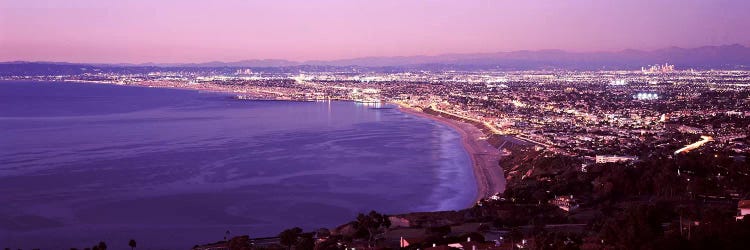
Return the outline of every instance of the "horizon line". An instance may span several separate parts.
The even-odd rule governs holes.
[[[557,49],[546,49],[530,50],[526,49],[505,51],[485,52],[455,53],[426,54],[394,56],[373,56],[353,57],[324,60],[326,59],[295,60],[275,58],[253,59],[245,59],[230,61],[211,60],[196,62],[139,62],[135,63],[119,62],[94,62],[72,61],[34,60],[26,60],[20,59],[4,61],[0,61],[1,64],[20,63],[40,63],[63,64],[109,65],[146,66],[176,66],[188,64],[225,63],[235,63],[251,61],[281,61],[294,64],[288,66],[297,66],[314,65],[308,63],[318,63],[365,59],[405,58],[416,57],[435,57],[457,55],[482,55],[523,52],[537,52],[554,51],[575,54],[611,53],[628,52],[626,51],[654,52],[669,49],[696,49],[710,47],[723,47],[740,46],[744,48],[750,48],[750,44],[733,43],[728,44],[714,45],[706,45],[693,47],[668,46],[655,49],[630,49],[630,48],[615,50],[602,50],[580,51]],[[358,65],[348,65],[352,67]],[[280,66],[271,66],[275,68]]]

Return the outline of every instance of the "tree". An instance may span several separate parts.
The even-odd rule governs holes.
[[[127,244],[132,248],[130,249],[135,249],[136,247],[136,241],[134,239],[130,239],[129,243]]]
[[[615,218],[608,218],[599,232],[603,239],[617,247],[628,249],[641,249],[647,244],[653,242],[662,236],[663,232],[661,225],[665,217],[658,207],[643,205],[635,205],[626,208],[624,212]]]
[[[532,193],[532,195],[535,200],[537,200],[538,204],[546,203],[548,198],[548,194],[543,190],[541,189],[539,189]]]
[[[230,250],[248,250],[252,248],[251,243],[251,242],[248,235],[245,235],[241,236],[237,236],[230,239],[228,245]]]
[[[295,245],[295,250],[313,250],[315,246],[315,242],[312,236],[312,234],[303,234],[298,239]]]
[[[338,245],[339,241],[336,239],[329,238],[329,239],[323,241],[316,244],[315,245],[314,250],[342,250],[344,249],[342,245]]]
[[[372,210],[370,213],[366,215],[360,213],[357,217],[356,226],[357,228],[366,230],[368,234],[368,242],[370,247],[374,243],[375,235],[379,232],[388,228],[391,224],[389,219],[387,215],[380,214]]]
[[[107,248],[107,246],[105,242],[101,241],[97,244],[94,245],[89,249],[94,250],[106,250]]]
[[[298,236],[302,233],[302,229],[298,227],[294,227],[294,228],[284,230],[278,235],[280,244],[288,247],[288,249],[292,249],[290,248],[297,243]]]
[[[326,238],[330,237],[331,234],[329,229],[325,228],[321,228],[317,230],[316,231],[315,233],[317,238]]]

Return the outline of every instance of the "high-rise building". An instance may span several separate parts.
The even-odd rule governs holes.
[[[675,69],[674,65],[671,65],[667,63],[663,64],[665,65],[650,65],[649,68],[642,67],[641,70],[644,74],[667,73],[672,73]]]

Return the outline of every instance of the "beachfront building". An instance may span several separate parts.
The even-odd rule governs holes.
[[[623,162],[634,161],[638,159],[638,157],[634,156],[627,156],[607,155],[596,155],[595,160],[596,164],[610,163]]]

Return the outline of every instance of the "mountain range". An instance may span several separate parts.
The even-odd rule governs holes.
[[[369,57],[324,61],[309,61],[299,62],[284,60],[248,60],[233,62],[213,62],[193,64],[157,65],[153,66],[206,67],[285,67],[305,65],[330,66],[390,67],[397,67],[427,65],[492,66],[515,68],[557,67],[582,68],[594,68],[603,67],[626,68],[639,67],[651,64],[662,63],[674,64],[680,67],[699,67],[750,66],[750,47],[736,44],[720,46],[707,46],[689,49],[673,47],[650,51],[634,50],[626,50],[615,52],[568,52],[560,50],[517,51],[511,52],[464,54],[449,54],[430,56]]]
[[[532,69],[551,68],[574,69],[636,69],[647,65],[667,63],[673,64],[680,68],[705,68],[728,69],[746,68],[750,67],[750,47],[737,44],[717,46],[706,46],[694,48],[685,48],[673,47],[649,51],[639,50],[625,50],[614,52],[570,52],[559,50],[544,50],[530,51],[526,50],[509,52],[465,54],[447,54],[432,56],[367,57],[349,59],[321,61],[322,60],[300,62],[276,59],[254,60],[247,60],[232,62],[218,62],[163,64],[156,63],[134,64],[82,64],[103,67],[168,67],[191,68],[286,68],[353,67],[376,68],[437,69],[457,68],[462,69]],[[0,64],[0,70],[3,65],[25,63],[29,62],[7,62]],[[68,65],[72,63],[59,63],[36,62],[46,64]],[[75,63],[71,65],[83,65]]]

